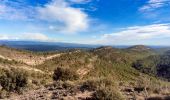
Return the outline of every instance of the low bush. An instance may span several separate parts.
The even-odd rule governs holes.
[[[112,80],[113,79],[107,78],[99,78],[95,79],[92,79],[88,80],[82,84],[81,89],[82,91],[89,90],[87,91],[92,91],[94,92],[92,96],[92,100],[123,100],[123,98],[115,84]]]
[[[101,85],[110,86],[115,84],[110,80],[106,78],[91,78],[93,79],[89,79],[84,82],[83,83],[81,87],[81,90],[84,91],[84,90],[95,91],[97,88],[103,86]]]
[[[74,88],[75,86],[75,84],[73,82],[69,81],[65,81],[62,85],[63,88],[70,90]]]
[[[58,80],[64,81],[71,80],[71,81],[79,79],[78,78],[78,74],[77,76],[76,72],[71,69],[67,68],[63,68],[59,67],[54,71],[53,78],[55,81],[60,81]]]
[[[3,90],[0,90],[0,99],[3,99],[7,97],[8,95],[7,91]]]
[[[98,88],[97,88],[95,92],[93,94],[93,99],[96,100],[124,100],[122,96],[118,91],[119,90],[114,89],[114,87],[107,87],[103,86]]]
[[[28,75],[25,73],[21,71],[15,70],[15,69],[13,70],[5,70],[1,71],[2,73],[0,75],[0,85],[2,86],[2,90],[4,90],[8,92],[19,92],[17,93],[22,92],[20,91],[28,85]]]

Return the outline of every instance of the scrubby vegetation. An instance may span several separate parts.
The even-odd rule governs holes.
[[[165,79],[170,80],[170,55],[166,53],[162,55],[151,56],[140,60],[138,60],[134,63],[131,65],[138,70],[139,70],[144,73],[160,77]]]
[[[94,91],[94,93],[92,95],[92,99],[97,100],[124,100],[123,96],[121,94],[118,89],[117,85],[114,83],[112,79],[108,78],[91,78],[93,79],[89,79],[84,82],[83,83],[81,87],[81,90],[86,91],[84,90]]]
[[[96,89],[95,93],[93,95],[93,99],[98,100],[124,100],[121,94],[115,89],[113,88],[115,87],[107,87],[103,86],[101,87]]]
[[[78,76],[75,71],[71,70],[73,69],[65,68],[57,67],[56,71],[55,69],[54,72],[53,78],[55,81],[59,81],[60,80],[62,81],[73,80],[71,81],[76,80],[78,79]]]
[[[0,76],[0,85],[1,83],[0,91],[1,97],[5,97],[12,93],[21,93],[24,88],[35,89],[40,89],[42,92],[41,88],[46,89],[41,93],[46,93],[49,91],[53,93],[52,98],[54,99],[58,99],[64,96],[65,97],[74,97],[78,95],[85,95],[86,99],[105,100],[113,100],[136,99],[139,97],[145,99],[152,94],[157,95],[170,95],[170,84],[165,80],[169,80],[170,76],[169,68],[170,62],[170,57],[168,52],[162,55],[158,55],[155,51],[147,47],[143,46],[135,46],[130,48],[124,49],[118,49],[110,47],[102,47],[94,49],[88,50],[74,50],[62,52],[52,52],[38,53],[23,51],[19,51],[15,50],[14,54],[6,54],[12,51],[14,49],[10,49],[10,51],[6,52],[7,48],[1,50],[3,52],[0,62],[1,73]],[[26,63],[24,61],[16,60],[16,58],[19,58],[23,56]],[[29,65],[33,58],[34,64]],[[42,63],[36,63],[41,59]],[[60,93],[56,93],[56,91],[60,91]],[[58,56],[52,56],[56,54]]]
[[[27,79],[28,75],[25,73],[17,70],[7,71],[9,70],[4,70],[4,73],[2,70],[0,77],[0,81],[2,88],[3,89],[7,91],[13,91],[20,92],[22,88],[26,87],[28,83],[28,77]]]
[[[13,69],[14,70],[0,70],[1,73],[0,78],[0,86],[2,87],[0,91],[2,97],[1,98],[5,96],[5,93],[10,92],[14,92],[21,93],[23,89],[27,87],[28,83],[28,75],[24,72]]]

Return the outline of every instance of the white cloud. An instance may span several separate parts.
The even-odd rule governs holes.
[[[41,33],[21,33],[23,34],[13,35],[7,34],[9,35],[5,34],[1,34],[0,36],[0,40],[32,40],[45,41],[51,41],[51,39],[47,36]]]
[[[15,40],[19,39],[19,37],[10,35],[4,34],[0,34],[0,40]]]
[[[39,17],[43,20],[49,21],[50,22],[57,23],[59,24],[55,25],[56,24],[49,26],[54,28],[51,29],[57,29],[55,30],[60,31],[64,33],[73,33],[86,30],[88,27],[88,16],[85,12],[78,8],[71,7],[69,3],[64,1],[65,0],[53,0],[53,2],[46,4],[45,7],[40,7],[39,6],[38,11],[40,15],[37,17]]]
[[[45,35],[41,33],[23,33],[21,37],[19,38],[21,39],[30,40],[34,40],[45,41],[49,40],[48,36]]]
[[[0,40],[6,40],[10,38],[6,35],[0,35]]]
[[[170,5],[170,0],[149,0],[146,5],[142,6],[139,10],[143,12],[144,11],[151,11],[156,9],[159,8],[169,5],[168,6]]]
[[[145,43],[145,41],[152,41],[154,39],[162,39],[167,38],[169,37],[170,39],[170,25],[168,24],[155,24],[151,25],[141,26],[129,27],[122,31],[109,34],[105,34],[100,37],[101,38],[94,41],[93,42],[93,43],[108,44],[130,44],[141,43]]]
[[[57,32],[59,32],[67,34],[71,34],[83,31],[87,29],[89,25],[89,20],[88,15],[83,9],[75,7],[72,6],[73,3],[86,3],[91,1],[89,0],[53,0],[50,2],[42,6],[34,6],[26,5],[25,3],[7,0],[3,0],[0,4],[0,19],[11,20],[35,20],[40,21],[38,20],[44,21],[48,24],[54,28],[51,28]]]
[[[34,8],[30,6],[26,5],[24,5],[21,3],[16,2],[8,0],[3,0],[2,2],[1,0],[0,7],[0,19],[11,20],[27,20],[32,18],[33,16],[33,15],[34,11],[33,13]]]

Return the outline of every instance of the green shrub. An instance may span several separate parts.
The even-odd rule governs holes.
[[[96,90],[93,94],[93,99],[96,100],[124,100],[122,96],[118,91],[113,88],[115,87],[107,87],[103,86],[101,87],[96,89]]]
[[[75,86],[75,84],[73,82],[69,81],[65,81],[64,83],[63,81],[62,87],[69,90],[73,89]]]
[[[15,70],[11,71],[7,70],[3,70],[5,71],[0,75],[0,85],[1,85],[3,90],[5,90],[9,92],[21,92],[21,90],[27,86],[28,82],[28,78],[26,73],[19,71]]]
[[[81,90],[84,91],[84,90],[95,91],[97,88],[103,86],[101,85],[110,86],[115,84],[110,80],[106,78],[91,78],[93,79],[89,79],[84,82],[83,83],[81,87]]]
[[[67,68],[61,68],[59,67],[54,71],[53,78],[56,82],[57,81],[59,80],[63,81],[72,80],[70,81],[74,80],[77,80],[78,78],[78,74],[77,76],[76,72],[71,69]]]
[[[90,91],[94,91],[93,95],[92,96],[92,100],[123,100],[123,98],[121,94],[120,94],[118,89],[114,82],[113,82],[111,78],[99,78],[95,79],[90,79],[83,83],[81,87],[81,91],[85,91],[86,90]]]
[[[3,99],[7,97],[8,95],[7,91],[3,90],[1,90],[0,93],[0,99]]]

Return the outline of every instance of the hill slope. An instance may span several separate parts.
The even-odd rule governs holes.
[[[151,74],[156,76],[161,77],[170,81],[170,53],[169,51],[161,55],[150,56],[146,58],[136,61],[133,65],[133,67],[139,70],[144,73]]]
[[[118,49],[110,47],[102,47],[94,49],[88,50],[76,50],[64,52],[42,53],[36,53],[27,51],[23,51],[9,48],[5,47],[0,47],[0,53],[1,57],[0,62],[0,71],[4,73],[0,75],[0,80],[1,86],[0,93],[2,98],[2,95],[9,95],[11,92],[11,98],[21,99],[21,100],[26,98],[33,99],[44,99],[42,98],[51,99],[61,99],[63,98],[67,100],[73,99],[83,100],[88,98],[100,100],[102,98],[104,100],[108,100],[141,99],[145,99],[154,96],[168,96],[170,92],[170,85],[167,81],[159,79],[158,75],[154,76],[152,70],[147,73],[138,68],[140,64],[136,64],[136,66],[131,66],[137,62],[141,59],[148,59],[142,61],[151,64],[157,62],[157,58],[165,60],[165,59],[169,60],[167,53],[165,57],[157,55],[155,52],[142,46],[145,49],[134,51],[133,47],[125,49]],[[17,75],[19,75],[19,79],[20,81],[27,80],[25,82],[26,86],[22,85],[16,84],[16,81],[9,81],[5,79],[14,80],[18,77]],[[14,95],[21,88],[25,88],[22,95]],[[5,81],[10,85],[5,85],[1,84]],[[27,77],[23,77],[23,72],[27,74]],[[7,87],[11,85],[17,88]],[[37,63],[27,63],[31,61],[32,62],[39,62]],[[11,77],[10,73],[14,74]],[[167,66],[170,64],[166,62]],[[150,57],[153,58],[155,59],[150,59]],[[13,72],[14,69],[17,70]],[[22,74],[17,74],[18,72]],[[152,76],[149,75],[152,74]]]

